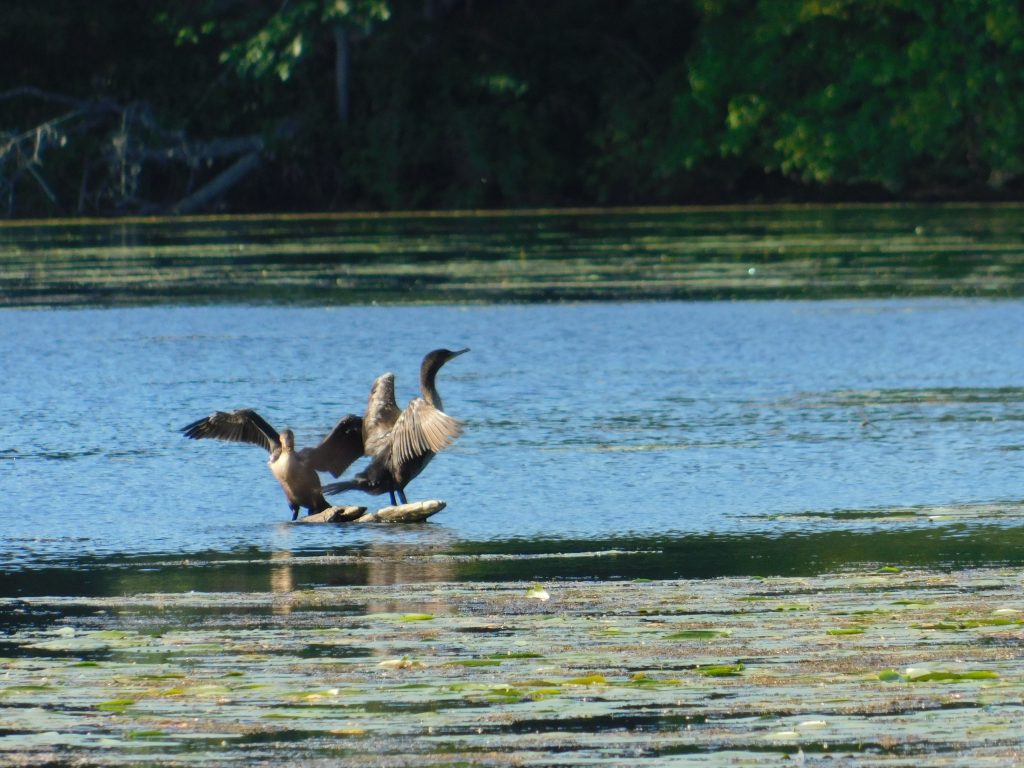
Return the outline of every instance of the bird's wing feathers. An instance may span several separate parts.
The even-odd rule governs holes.
[[[362,418],[351,413],[341,418],[329,434],[314,448],[302,450],[301,454],[316,470],[329,472],[332,476],[337,477],[363,454]]]
[[[431,405],[421,398],[417,398],[410,402],[395,424],[390,437],[392,467],[396,468],[406,462],[424,455],[429,452],[438,453],[452,443],[463,432],[463,423]]]
[[[273,451],[279,444],[279,435],[274,428],[252,409],[240,409],[229,413],[218,411],[209,416],[191,423],[181,429],[185,436],[194,439],[214,438],[227,441],[247,443],[264,447],[267,451]]]
[[[375,456],[379,454],[386,444],[386,439],[401,414],[394,397],[394,374],[385,372],[374,381],[363,420],[363,448],[366,455]]]

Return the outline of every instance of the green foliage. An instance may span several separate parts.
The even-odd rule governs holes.
[[[926,0],[763,0],[754,4],[740,0],[703,2],[705,17],[701,38],[691,62],[691,81],[695,97],[706,112],[725,117],[717,128],[717,140],[690,159],[697,162],[714,154],[740,158],[766,172],[777,172],[814,184],[876,184],[893,191],[940,189],[952,185],[1000,185],[1024,172],[1024,104],[1009,94],[1020,94],[1024,82],[1020,9],[1001,0],[953,0],[939,4]]]
[[[237,20],[227,38],[240,37],[236,42],[231,42],[220,55],[220,62],[232,65],[240,74],[260,78],[272,75],[286,82],[303,60],[309,58],[321,38],[324,28],[337,23],[347,28],[368,32],[374,21],[386,21],[391,14],[387,0],[303,0],[286,4],[263,15],[250,13]],[[201,27],[211,33],[217,29],[216,24],[206,20]]]

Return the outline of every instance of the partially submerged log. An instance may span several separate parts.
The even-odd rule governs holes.
[[[350,522],[363,516],[366,511],[366,507],[362,506],[347,506],[341,507],[335,506],[327,509],[321,512],[297,518],[294,522],[299,523],[335,523]]]
[[[298,518],[295,523],[341,523],[352,522],[361,523],[376,522],[399,523],[412,523],[421,522],[445,508],[447,502],[439,500],[426,500],[394,506],[388,506],[374,512],[366,512],[366,507],[360,506],[332,507],[322,512]]]
[[[358,518],[355,522],[363,523],[369,522],[408,523],[421,522],[445,508],[447,502],[439,500],[425,500],[423,501],[384,507],[374,512],[368,513]]]

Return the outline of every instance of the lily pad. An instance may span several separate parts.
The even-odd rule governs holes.
[[[600,685],[606,684],[607,680],[602,674],[594,674],[592,675],[584,676],[571,679],[564,681],[565,685],[581,686]]]
[[[742,662],[730,665],[719,665],[703,667],[698,667],[696,671],[700,674],[707,677],[730,677],[740,675],[745,668]]]
[[[536,599],[542,601],[546,601],[550,598],[550,594],[541,584],[533,584],[526,592],[525,597],[529,599]]]
[[[389,669],[403,669],[422,668],[426,666],[424,663],[407,657],[401,657],[403,658],[386,660],[378,663],[378,667]]]
[[[903,674],[903,678],[910,682],[929,682],[933,681],[954,682],[978,680],[987,680],[998,679],[999,675],[993,671],[987,670],[973,670],[962,672],[940,669],[926,669],[908,668]]]
[[[706,640],[730,636],[731,632],[727,630],[703,629],[692,629],[674,632],[666,636],[666,639],[673,640]]]
[[[505,660],[506,659],[534,659],[543,658],[542,654],[534,652],[524,651],[522,652],[508,652],[491,654],[488,658]]]
[[[96,705],[96,708],[102,711],[123,713],[136,702],[131,699],[112,699]]]
[[[878,679],[884,682],[905,682],[914,683],[937,682],[954,682],[998,679],[999,675],[995,672],[990,670],[974,670],[960,671],[931,667],[911,667],[901,672],[890,669],[885,670],[877,674]]]

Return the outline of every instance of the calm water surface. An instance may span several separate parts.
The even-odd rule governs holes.
[[[1024,208],[914,207],[514,215],[93,222],[0,226],[0,405],[0,763],[22,765],[392,765],[401,763],[489,765],[772,764],[800,758],[942,766],[1008,763],[1019,753],[1021,568],[1024,562]],[[347,412],[361,412],[373,377],[395,371],[401,402],[414,395],[420,357],[439,346],[472,348],[440,373],[446,409],[467,422],[466,434],[408,487],[410,497],[447,499],[447,509],[421,525],[296,526],[259,448],[182,438],[180,427],[215,410],[250,406],[308,446]],[[551,590],[545,602],[520,582],[537,580]],[[336,500],[380,505],[381,499],[344,495]]]
[[[203,588],[266,589],[266,575],[282,558],[292,562],[298,583],[571,576],[624,577],[815,571],[863,562],[1018,563],[1024,559],[1020,476],[1024,463],[1024,300],[902,299],[870,300],[399,307],[164,306],[141,308],[35,309],[4,311],[0,333],[6,424],[0,449],[5,508],[0,520],[0,584],[6,594]],[[253,406],[277,427],[292,426],[301,445],[317,441],[341,414],[362,410],[371,380],[385,369],[396,372],[400,402],[414,396],[419,358],[437,345],[473,349],[444,368],[439,383],[448,411],[467,421],[466,434],[409,487],[410,499],[444,498],[450,506],[425,525],[290,527],[286,503],[258,447],[183,439],[178,428],[214,410]],[[379,507],[380,499],[357,495],[346,499]]]

